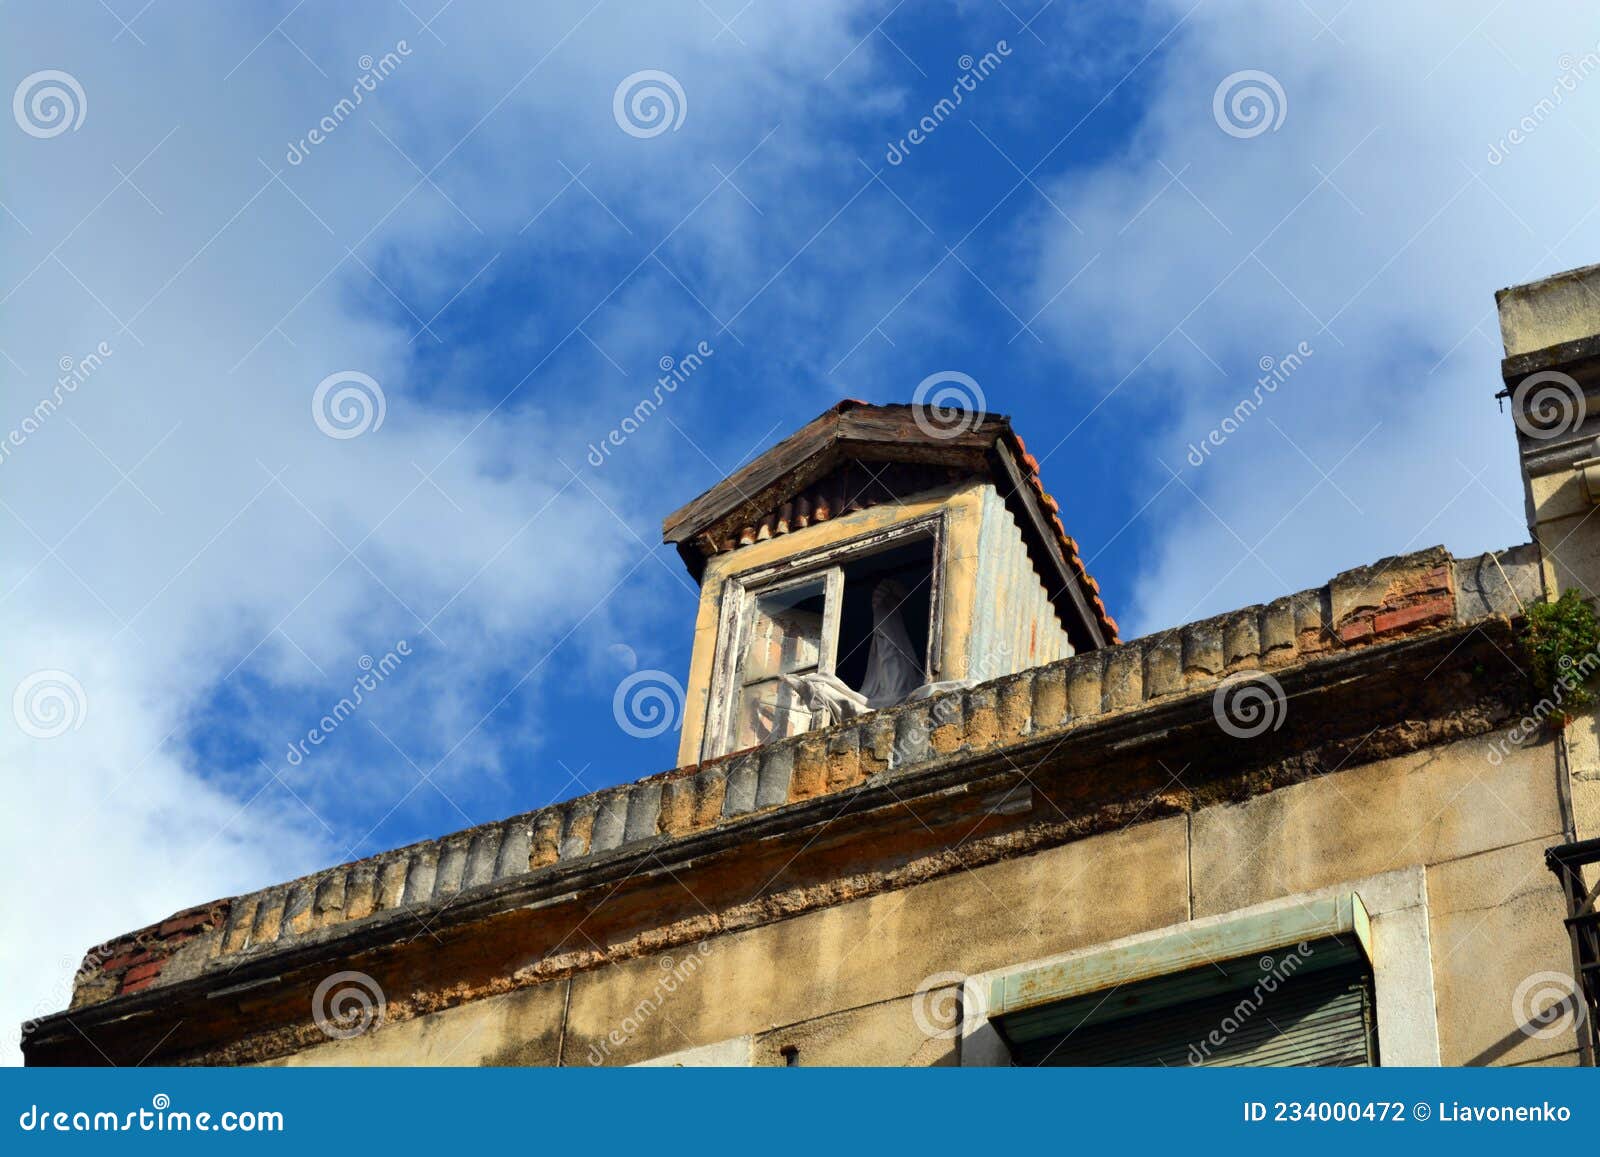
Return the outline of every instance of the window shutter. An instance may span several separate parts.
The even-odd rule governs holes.
[[[1241,959],[1161,977],[1036,1008],[1002,1025],[1018,1065],[1073,1066],[1369,1066],[1378,1062],[1370,969],[1359,951],[1338,939],[1320,941],[1290,975],[1278,977],[1290,957]],[[1274,976],[1273,991],[1263,991],[1263,980]]]

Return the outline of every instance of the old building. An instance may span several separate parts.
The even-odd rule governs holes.
[[[666,520],[664,533],[702,586],[678,767],[647,779],[186,911],[90,953],[69,1009],[45,1019],[24,1040],[29,1063],[961,1065],[1032,1064],[1573,1064],[1593,1061],[1597,945],[1591,894],[1600,840],[1600,747],[1593,710],[1562,705],[1600,656],[1562,655],[1560,685],[1540,686],[1521,644],[1529,607],[1600,585],[1600,268],[1502,292],[1505,386],[1527,485],[1531,543],[1482,557],[1453,558],[1441,547],[1383,559],[1274,601],[1123,643],[1023,443],[1003,417],[843,402]]]

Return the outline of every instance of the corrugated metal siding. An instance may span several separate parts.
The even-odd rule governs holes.
[[[979,536],[977,587],[969,639],[970,668],[967,677],[990,679],[1071,656],[1074,652],[1045,587],[1033,565],[1014,517],[994,486],[984,488]]]

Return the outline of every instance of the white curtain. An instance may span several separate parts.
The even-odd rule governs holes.
[[[872,593],[873,626],[865,678],[861,690],[873,709],[890,706],[901,701],[924,682],[921,662],[916,654],[903,620],[902,605],[909,595],[902,584],[892,579],[885,579],[877,584]]]

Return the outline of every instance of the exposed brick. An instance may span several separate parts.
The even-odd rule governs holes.
[[[165,938],[207,927],[214,923],[216,912],[210,908],[202,911],[177,914],[162,922],[157,929],[157,936]]]
[[[1360,617],[1344,624],[1339,627],[1338,632],[1341,641],[1348,644],[1352,644],[1369,640],[1374,636],[1374,627],[1372,617]]]
[[[1374,628],[1377,634],[1386,634],[1450,620],[1454,615],[1454,598],[1448,594],[1441,594],[1408,607],[1381,613],[1374,618]]]
[[[150,987],[154,980],[154,977],[148,977],[139,981],[130,983],[126,981],[119,987],[119,994],[129,994],[137,992]]]
[[[150,961],[136,965],[128,970],[124,976],[124,988],[128,985],[148,978],[152,978],[159,974],[166,963],[165,959]]]
[[[145,963],[156,958],[147,949],[119,954],[107,959],[102,966],[104,971],[114,972]]]
[[[220,902],[194,906],[177,912],[168,917],[169,920],[180,920],[195,916],[214,917],[229,906],[227,901]]]

